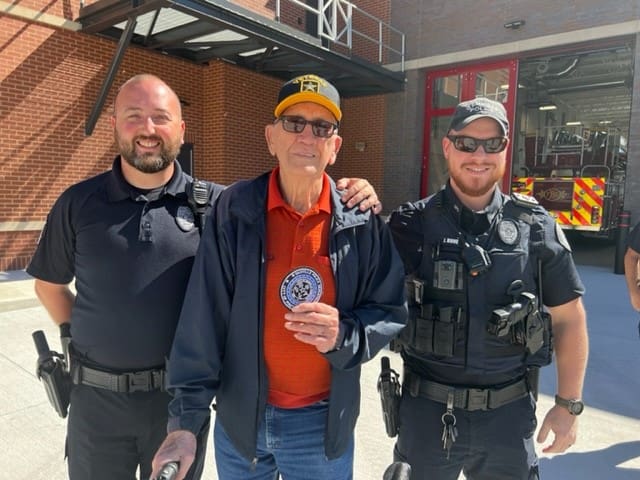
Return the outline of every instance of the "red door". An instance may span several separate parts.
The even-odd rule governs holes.
[[[510,60],[501,62],[456,68],[432,72],[427,75],[425,119],[422,166],[421,197],[436,193],[445,182],[448,176],[446,162],[442,153],[441,140],[446,135],[450,119],[458,102],[478,97],[485,97],[500,101],[504,104],[512,128],[509,134],[512,146],[515,104],[517,69],[517,60]],[[511,160],[511,146],[507,152],[507,163],[502,185],[503,192],[510,192]]]

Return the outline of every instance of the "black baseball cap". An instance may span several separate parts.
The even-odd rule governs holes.
[[[506,111],[502,103],[483,97],[479,97],[474,99],[462,102],[457,106],[455,110],[448,129],[458,131],[462,129],[472,122],[480,118],[490,118],[494,120],[498,123],[502,130],[503,135],[507,137],[509,130],[509,123],[507,117]]]
[[[277,106],[275,107],[274,114],[276,118],[280,116],[284,110],[295,104],[305,102],[310,102],[318,104],[328,109],[334,116],[338,122],[341,120],[342,114],[340,107],[340,97],[336,88],[329,82],[323,78],[313,74],[306,74],[294,78],[285,83],[281,88],[279,93]]]

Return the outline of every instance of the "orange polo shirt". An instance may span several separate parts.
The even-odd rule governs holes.
[[[323,284],[319,301],[331,305],[335,305],[335,284],[329,257],[329,238],[331,219],[330,185],[326,173],[323,180],[323,187],[317,203],[303,215],[297,212],[285,202],[278,185],[278,167],[272,171],[268,189],[266,230],[267,236],[266,248],[267,254],[266,270],[264,348],[269,382],[268,403],[283,408],[296,408],[312,404],[329,396],[331,374],[329,363],[314,346],[296,340],[291,332],[284,327],[284,316],[289,310],[281,298],[281,291],[286,298],[309,298],[305,294],[320,293],[315,280],[320,279]],[[302,273],[302,281],[291,273],[297,270]],[[304,282],[305,275],[311,282]]]

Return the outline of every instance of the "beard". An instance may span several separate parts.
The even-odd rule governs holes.
[[[120,137],[116,131],[115,137],[122,158],[130,165],[139,171],[145,173],[157,173],[169,167],[178,156],[180,149],[180,141],[176,140],[166,144],[161,138],[155,136],[143,137],[135,137],[129,142]],[[136,141],[140,139],[148,139],[158,141],[161,147],[159,154],[150,152],[148,153],[138,154],[136,150]]]
[[[493,190],[495,186],[502,178],[505,171],[505,165],[503,162],[499,167],[495,169],[490,177],[485,179],[480,179],[470,178],[463,173],[461,174],[457,171],[450,171],[450,180],[455,184],[462,193],[470,197],[481,197]]]

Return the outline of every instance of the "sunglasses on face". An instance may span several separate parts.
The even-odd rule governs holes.
[[[452,143],[456,150],[467,153],[472,153],[476,151],[480,145],[482,146],[485,152],[489,154],[502,152],[506,147],[508,141],[506,137],[497,137],[486,139],[479,139],[467,136],[461,136],[447,135],[447,137]]]
[[[312,132],[314,136],[324,138],[329,138],[337,131],[338,125],[324,120],[307,120],[298,116],[281,116],[275,122],[281,122],[284,130],[291,133],[302,133],[307,124],[311,125]]]

